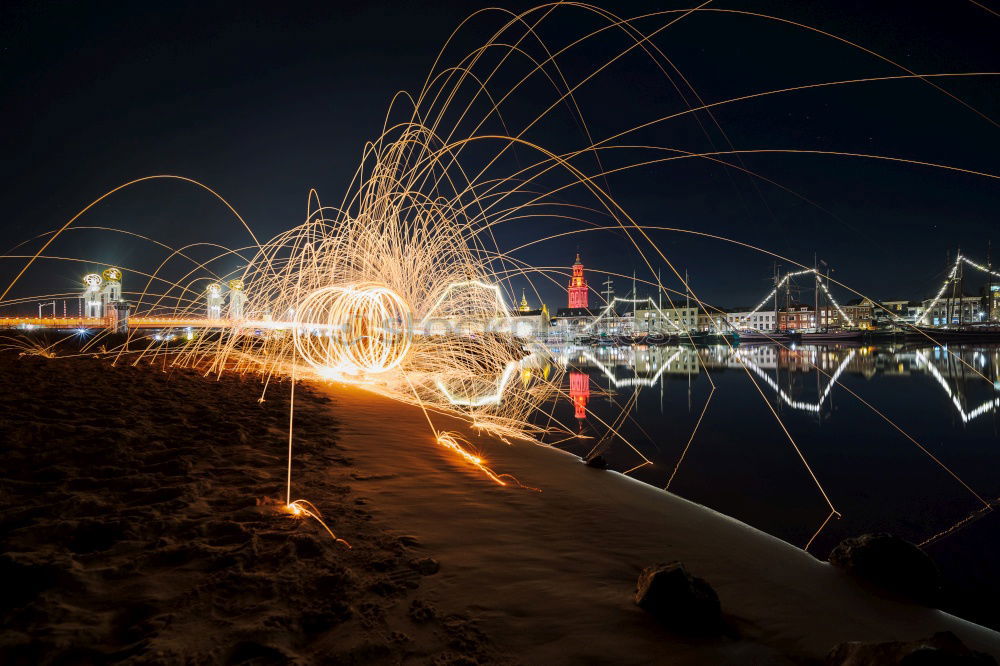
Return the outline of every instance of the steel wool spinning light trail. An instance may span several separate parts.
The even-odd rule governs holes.
[[[337,206],[323,205],[315,189],[309,192],[304,222],[262,243],[236,209],[211,188],[185,177],[168,175],[139,178],[102,195],[56,231],[41,235],[39,251],[9,256],[28,260],[0,296],[4,298],[36,260],[84,261],[45,253],[88,210],[122,188],[158,179],[186,181],[218,197],[249,234],[253,243],[240,249],[198,242],[175,249],[127,230],[113,230],[170,250],[152,273],[126,267],[123,272],[148,279],[141,291],[131,293],[138,312],[176,322],[203,319],[213,319],[179,344],[165,342],[131,352],[127,343],[118,349],[117,359],[199,368],[206,373],[257,373],[266,388],[279,379],[306,380],[347,382],[423,409],[436,443],[504,487],[522,485],[490,467],[461,434],[436,430],[433,415],[459,416],[480,431],[505,439],[534,441],[554,432],[572,438],[572,430],[554,420],[544,405],[562,395],[562,367],[543,346],[519,338],[511,322],[513,281],[564,286],[565,270],[531,265],[519,251],[557,238],[602,232],[624,241],[647,276],[638,283],[690,299],[706,316],[716,310],[702,300],[653,237],[656,232],[682,233],[736,244],[777,258],[767,250],[705,231],[638,223],[610,193],[608,178],[630,170],[691,161],[710,163],[808,199],[747,168],[743,155],[802,155],[871,160],[995,179],[994,174],[897,156],[799,148],[735,147],[711,113],[720,107],[764,97],[905,79],[918,81],[982,115],[934,82],[942,77],[992,76],[996,73],[916,73],[868,49],[809,26],[756,13],[700,7],[654,12],[627,19],[585,3],[543,3],[519,14],[496,9],[477,12],[459,26],[442,49],[418,95],[395,95],[380,135],[364,147],[358,169]],[[838,42],[902,73],[892,76],[813,82],[706,103],[655,43],[672,25],[698,14],[768,22]],[[595,139],[576,95],[625,56],[639,56],[663,75],[685,105],[683,111],[632,119]],[[640,142],[644,130],[702,114],[724,139],[728,147],[691,151]],[[598,22],[594,29],[574,34],[557,46],[540,38],[540,25],[557,21],[564,12],[584,13]],[[838,512],[797,443],[765,396],[749,366],[746,375],[781,428],[825,504],[823,528]],[[615,43],[612,51],[572,79],[561,67],[586,47],[605,40]],[[291,501],[294,407],[289,415],[289,467],[286,508],[291,515],[319,517],[319,511],[305,500]],[[476,48],[456,54],[459,33],[484,20],[494,20],[492,34]],[[571,145],[550,146],[543,126],[554,119],[580,129],[580,140]],[[504,230],[556,221],[560,230],[539,230],[531,242],[504,243]],[[678,435],[686,444],[671,479],[690,448],[717,386],[706,368],[710,390],[693,430]],[[100,275],[88,275],[87,290],[100,289]],[[206,259],[192,256],[202,250],[216,253]],[[619,421],[604,425],[617,436]],[[636,468],[652,463],[633,447],[643,461]],[[229,285],[227,309],[222,285]],[[176,262],[189,262],[172,274]]]

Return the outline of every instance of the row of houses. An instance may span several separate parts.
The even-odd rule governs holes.
[[[793,304],[786,310],[762,310],[753,311],[749,308],[724,309],[708,306],[704,309],[693,303],[680,304],[668,302],[661,305],[650,304],[644,307],[626,308],[618,307],[596,311],[584,308],[560,309],[551,319],[549,326],[554,333],[589,333],[597,335],[631,335],[647,333],[671,334],[681,332],[716,332],[762,330],[789,330],[848,327],[873,328],[874,304],[860,300],[840,307],[822,305],[819,309],[819,322],[813,305]],[[545,331],[544,322],[539,322],[532,330]]]
[[[693,303],[666,303],[632,308],[618,306],[612,309],[562,308],[550,317],[546,308],[512,313],[515,331],[523,337],[535,337],[553,334],[633,335],[647,333],[758,331],[846,328],[869,330],[901,323],[913,324],[923,317],[922,323],[933,326],[946,325],[949,311],[952,324],[986,321],[992,304],[994,318],[1000,314],[1000,292],[990,299],[969,295],[960,298],[922,301],[890,300],[875,303],[869,299],[855,299],[843,304],[823,304],[817,309],[814,304],[793,303],[784,309],[714,308],[706,305],[705,311]]]
[[[717,308],[688,301],[679,302],[644,299],[619,299],[606,296],[611,302],[595,308],[589,307],[590,292],[581,259],[578,252],[567,289],[568,297],[567,307],[558,309],[553,316],[543,303],[537,309],[529,305],[525,293],[506,322],[496,322],[497,326],[510,326],[510,331],[521,338],[554,336],[668,334],[694,332],[792,331],[847,328],[864,330],[880,328],[900,323],[920,323],[935,326],[1000,320],[1000,285],[984,288],[979,296],[969,294],[921,301],[887,300],[876,303],[866,298],[857,298],[840,305],[826,298],[822,304],[790,303],[779,309],[768,309],[766,304],[759,308]]]

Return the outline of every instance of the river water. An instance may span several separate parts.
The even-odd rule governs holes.
[[[550,406],[552,416],[581,435],[558,445],[583,456],[596,449],[606,457],[610,467],[731,516],[795,544],[822,558],[843,538],[867,532],[888,531],[925,546],[949,580],[952,606],[968,617],[996,626],[1000,620],[994,599],[1000,597],[1000,573],[994,563],[1000,540],[998,513],[981,510],[984,502],[997,503],[1000,489],[1000,345],[919,346],[903,344],[864,346],[832,343],[824,345],[748,345],[700,348],[690,346],[624,347],[557,347],[550,350],[565,372],[562,379],[565,395]],[[817,532],[831,512],[823,493],[840,514]]]

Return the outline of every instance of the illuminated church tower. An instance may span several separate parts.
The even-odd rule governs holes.
[[[584,268],[578,252],[572,270],[572,276],[569,284],[568,293],[568,308],[588,308],[588,287],[584,275]]]

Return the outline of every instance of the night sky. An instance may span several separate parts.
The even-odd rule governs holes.
[[[439,48],[460,21],[483,2],[235,3],[4,3],[0,11],[0,119],[3,143],[0,245],[4,250],[61,224],[104,191],[137,177],[169,172],[199,180],[225,196],[264,239],[303,221],[309,187],[332,203],[343,195],[366,141],[378,135],[393,92],[419,90]],[[983,261],[991,235],[1000,256],[998,180],[916,166],[833,156],[744,155],[742,165],[813,202],[717,164],[686,159],[609,178],[610,191],[639,223],[687,228],[739,239],[811,264],[815,253],[835,269],[833,276],[876,298],[925,298],[932,295],[956,246]],[[737,149],[786,148],[874,153],[1000,174],[1000,128],[922,81],[865,83],[786,94],[719,107],[714,116]],[[707,102],[788,86],[902,73],[875,57],[799,27],[745,15],[703,11],[684,18],[654,40]],[[719,2],[705,8],[749,10],[805,23],[854,41],[921,74],[1000,71],[999,17],[969,2]],[[190,185],[153,181],[112,197],[79,223],[125,228],[174,245],[203,241],[242,246],[250,240],[218,202]],[[755,305],[769,288],[772,259],[722,242],[662,232],[655,240],[678,267],[688,269],[698,294],[718,306]],[[627,58],[580,93],[582,110],[597,137],[685,107],[667,80],[641,58]],[[621,240],[586,234],[536,247],[520,256],[534,265],[569,265],[578,246],[588,266],[625,273],[640,265]],[[136,240],[81,231],[53,246],[53,253],[148,269],[158,255]],[[703,131],[691,116],[642,133],[642,140],[693,152],[726,147],[718,130]],[[48,262],[33,270],[14,295],[77,291],[81,273],[100,265]],[[1000,86],[995,76],[935,80],[937,84],[1000,123]],[[562,44],[597,25],[585,12],[562,7],[544,30],[545,38]],[[581,78],[614,51],[603,43],[577,48],[564,62],[568,77]],[[560,147],[581,144],[578,126],[555,122],[533,137]],[[599,3],[623,15],[693,6],[689,3]],[[509,247],[531,240],[552,225],[528,223],[506,229],[502,241]],[[458,43],[467,50],[486,40],[499,18],[472,25]],[[527,95],[510,106],[514,116],[537,109],[540,100]],[[543,286],[550,307],[563,305],[565,295]],[[18,260],[5,259],[5,283],[20,268]],[[514,10],[530,3],[501,3]]]

